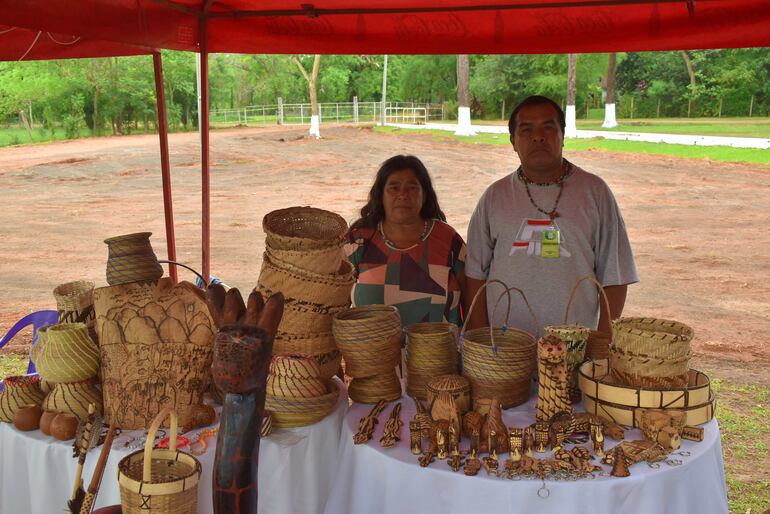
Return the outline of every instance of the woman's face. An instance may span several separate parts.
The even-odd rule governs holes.
[[[393,173],[387,178],[383,194],[383,201],[385,212],[385,219],[390,222],[401,223],[415,222],[420,219],[420,213],[424,200],[424,193],[418,178],[411,169],[403,169]]]

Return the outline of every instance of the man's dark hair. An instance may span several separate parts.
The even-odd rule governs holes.
[[[360,211],[360,218],[352,224],[350,228],[376,228],[378,223],[385,220],[385,212],[383,200],[385,186],[390,175],[398,171],[408,169],[413,171],[421,186],[424,196],[424,202],[420,212],[421,217],[425,219],[438,219],[446,222],[446,218],[440,207],[427,170],[423,163],[416,157],[411,155],[397,155],[388,159],[383,163],[378,171],[373,185],[369,193],[368,202]]]
[[[530,106],[547,104],[552,106],[556,112],[563,135],[566,127],[565,115],[561,107],[554,101],[544,96],[538,95],[534,95],[528,97],[515,107],[508,122],[509,133],[512,137],[515,133],[517,121],[517,116],[520,110],[525,107]]]

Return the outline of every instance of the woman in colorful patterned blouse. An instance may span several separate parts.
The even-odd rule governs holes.
[[[446,218],[440,207],[427,170],[422,162],[415,156],[397,155],[385,161],[379,169],[369,195],[368,202],[361,210],[361,217],[353,223],[348,235],[347,253],[356,270],[358,278],[352,293],[353,305],[382,304],[393,305],[398,308],[403,326],[426,321],[436,322],[445,321],[460,324],[460,298],[465,279],[463,271],[466,252],[466,246],[460,235],[445,222]]]

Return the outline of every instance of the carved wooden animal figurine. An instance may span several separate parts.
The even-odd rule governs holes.
[[[476,476],[481,468],[481,463],[477,455],[473,449],[472,449],[469,457],[466,462],[464,469],[464,474],[468,476]]]
[[[624,450],[620,447],[619,447],[613,451],[615,457],[614,460],[613,466],[611,471],[611,475],[617,477],[626,477],[630,476],[629,466],[626,460]]]
[[[641,409],[639,413],[639,427],[645,438],[658,443],[665,448],[673,450],[678,449],[681,444],[681,435],[685,426],[686,418],[686,413],[678,411],[671,411],[652,409]]]
[[[419,422],[413,420],[409,422],[410,438],[410,443],[412,454],[416,455],[420,455],[422,452],[422,438],[420,426]]]
[[[474,431],[481,433],[482,425],[484,420],[482,415],[475,411],[470,411],[463,415],[462,422],[462,435],[463,435],[469,438]]]
[[[624,437],[624,430],[622,426],[589,413],[582,413],[566,412],[562,411],[555,414],[550,421],[550,437],[552,445],[557,445],[561,437],[567,438],[577,434],[585,434],[591,436],[591,424],[600,424],[603,428],[603,434],[617,440],[622,440]]]
[[[379,400],[371,410],[369,414],[360,419],[357,433],[353,436],[354,444],[365,444],[372,438],[375,427],[378,423],[378,417],[387,404],[386,400]]]
[[[403,423],[400,418],[401,403],[398,403],[392,410],[389,418],[386,422],[380,442],[381,446],[387,448],[391,448],[395,445],[396,441],[400,441],[400,434]]]
[[[502,418],[502,412],[500,402],[496,399],[492,399],[489,406],[489,410],[482,425],[481,436],[481,446],[480,450],[482,453],[491,451],[488,448],[489,434],[495,431],[496,437],[495,446],[498,452],[504,453],[509,450],[508,439],[506,435],[507,430]]]
[[[540,339],[537,344],[538,366],[538,395],[536,411],[536,421],[549,421],[553,415],[560,411],[572,411],[568,390],[569,376],[566,360],[567,356],[566,345],[559,337],[549,334]]]
[[[523,429],[519,428],[510,428],[508,438],[509,442],[510,460],[513,462],[518,462],[521,458],[523,446]]]
[[[460,412],[451,394],[447,392],[440,392],[435,398],[432,406],[431,407],[431,417],[434,421],[441,419],[448,420],[449,424],[454,428],[455,432],[459,434],[461,430]]]
[[[597,423],[591,422],[591,438],[593,446],[594,453],[599,457],[604,457],[604,439],[603,426],[601,423]]]
[[[225,396],[217,442],[213,478],[213,511],[218,514],[257,514],[257,484],[261,421],[264,409],[266,383],[274,336],[283,314],[284,299],[280,293],[273,295],[264,303],[260,294],[255,292],[249,297],[248,306],[241,309],[244,303],[236,289],[237,297],[228,302],[227,297],[221,317],[225,324],[219,330],[215,344],[212,370],[214,383],[225,392]],[[232,297],[236,296],[232,288],[228,293]]]
[[[415,417],[414,415],[413,420],[419,423],[421,428],[422,433],[422,437],[427,438],[431,437],[432,420],[429,414],[420,400],[416,398],[412,398],[415,404],[416,410]]]

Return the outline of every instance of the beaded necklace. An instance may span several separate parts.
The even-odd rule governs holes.
[[[556,180],[548,182],[542,183],[535,182],[531,180],[524,174],[522,166],[517,169],[517,175],[524,184],[529,199],[532,205],[540,212],[548,216],[552,220],[559,216],[556,210],[562,195],[565,179],[572,174],[574,167],[569,161],[563,158],[562,174]],[[551,211],[547,211],[537,205],[532,196],[529,186],[531,184],[542,186],[559,185],[559,191]]]
[[[407,250],[413,248],[417,243],[413,245],[408,248],[400,248],[385,235],[382,222],[378,222],[378,229],[382,238],[388,247],[397,250]],[[432,226],[432,221],[430,224],[428,220],[425,220],[423,230],[419,237],[419,241],[424,241],[428,235]]]

